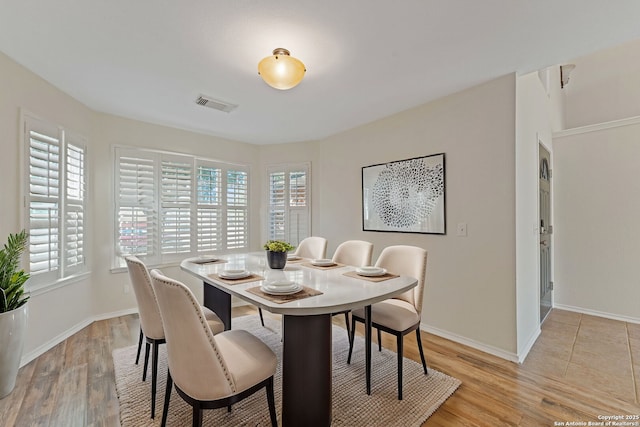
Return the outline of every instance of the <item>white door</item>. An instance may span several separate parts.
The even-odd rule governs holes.
[[[550,154],[540,143],[539,148],[539,207],[540,229],[539,241],[540,246],[540,322],[543,321],[551,309],[552,305],[552,301],[551,296],[553,287],[551,271],[551,235],[552,231],[551,218],[551,180]]]

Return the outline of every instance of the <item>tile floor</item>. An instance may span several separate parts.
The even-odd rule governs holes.
[[[550,378],[557,378],[568,384],[572,384],[581,388],[589,388],[631,403],[640,403],[638,385],[640,381],[640,325],[572,312],[559,310],[553,310],[542,325],[543,332],[530,352],[521,368],[534,371]]]

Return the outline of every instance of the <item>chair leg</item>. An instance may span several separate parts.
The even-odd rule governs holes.
[[[421,339],[420,329],[418,328],[416,331],[417,339],[417,343],[422,363],[425,375],[429,374],[428,373],[427,367],[423,350]]]
[[[266,385],[267,398],[268,402],[270,416],[272,427],[277,427],[277,420],[275,404],[274,393],[274,384],[273,377],[270,377]]]
[[[351,330],[350,343],[348,355],[347,364],[350,364],[354,342],[355,336],[355,331],[356,329],[355,324],[356,322],[355,317],[351,316],[352,319],[351,324]]]
[[[141,328],[140,327],[139,339],[135,364],[138,365],[141,351],[143,339],[143,333]]]
[[[351,334],[349,322],[349,313],[347,312],[344,313],[345,319],[345,323],[346,325],[347,335],[350,343],[351,341]]]
[[[260,307],[259,309],[258,307],[259,313],[261,324],[264,327],[265,326],[263,317],[263,313]]]
[[[366,389],[367,395],[371,395],[371,343],[372,339],[371,335],[372,323],[372,305],[364,306],[365,316],[365,367],[366,385]]]
[[[159,346],[157,341],[153,343],[152,369],[152,373],[151,402],[151,418],[153,419],[155,416],[156,391],[157,385],[158,354]]]
[[[165,394],[165,398],[164,402],[162,419],[161,423],[161,427],[165,427],[167,419],[171,393],[173,383],[171,375],[168,369],[167,371],[167,377]]]
[[[192,426],[195,427],[201,427],[202,425],[202,409],[199,404],[199,402],[196,402],[193,407],[193,414],[192,418],[193,418]]]
[[[399,334],[397,337],[397,350],[398,372],[398,400],[402,400],[402,385],[403,381],[402,377],[403,369],[403,335]]]
[[[377,335],[379,351],[380,352],[382,351],[381,340],[381,331],[378,327],[377,331]]]
[[[145,345],[145,358],[144,362],[143,375],[142,380],[145,381],[146,381],[147,370],[149,357],[150,350],[150,346],[149,342],[146,342]]]

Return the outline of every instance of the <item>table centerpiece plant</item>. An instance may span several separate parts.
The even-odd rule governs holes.
[[[295,247],[287,242],[279,240],[269,240],[262,246],[267,252],[267,260],[268,264],[271,269],[284,269],[287,259],[287,252],[291,250],[295,249]]]
[[[30,275],[19,268],[21,256],[26,249],[29,236],[25,229],[16,234],[10,234],[3,249],[0,249],[0,399],[9,394],[14,387],[22,355],[27,319],[27,302],[30,296],[25,293],[24,286]]]

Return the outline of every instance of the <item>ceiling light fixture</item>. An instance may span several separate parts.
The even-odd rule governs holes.
[[[259,62],[258,67],[258,73],[267,84],[272,87],[281,90],[285,90],[290,89],[298,85],[303,78],[306,71],[305,65],[299,60],[291,56],[289,50],[282,48],[273,49],[273,55],[266,57]]]

